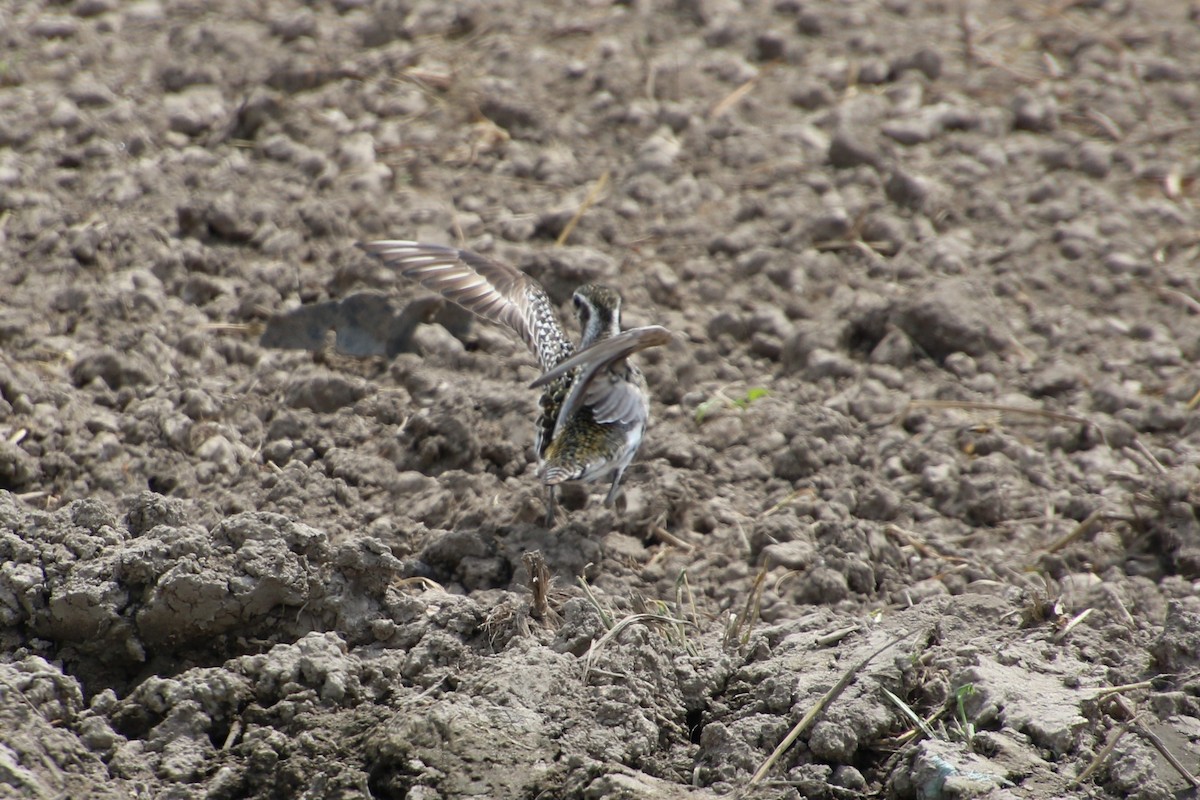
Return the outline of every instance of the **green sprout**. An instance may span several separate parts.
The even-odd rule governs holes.
[[[754,387],[747,390],[743,396],[737,398],[731,397],[722,390],[718,390],[715,396],[705,401],[698,406],[695,412],[695,420],[698,425],[713,413],[724,408],[734,408],[744,411],[752,403],[769,395],[769,391],[762,387]]]

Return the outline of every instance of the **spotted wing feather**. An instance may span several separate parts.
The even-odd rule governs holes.
[[[516,269],[467,250],[403,240],[381,240],[359,244],[361,248],[401,274],[421,284],[480,317],[508,327],[517,333],[537,357],[543,369],[551,369],[574,351],[562,329],[544,289],[533,279]]]

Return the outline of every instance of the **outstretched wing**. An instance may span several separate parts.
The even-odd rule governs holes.
[[[543,369],[552,368],[574,351],[563,331],[544,289],[533,279],[516,269],[467,250],[403,240],[382,240],[358,244],[360,248],[379,259],[387,266],[416,281],[476,315],[514,330],[537,357]]]
[[[535,388],[549,383],[576,369],[581,369],[559,411],[553,436],[557,437],[565,423],[581,405],[585,405],[592,409],[593,417],[597,423],[632,423],[641,413],[642,398],[639,387],[610,373],[608,367],[643,349],[667,344],[671,337],[670,331],[660,326],[648,326],[626,330],[614,336],[603,339],[558,364],[546,372],[530,385]]]

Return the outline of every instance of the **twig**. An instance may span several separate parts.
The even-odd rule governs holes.
[[[523,554],[522,560],[529,573],[528,586],[531,592],[530,615],[536,619],[543,619],[548,617],[553,613],[548,602],[548,595],[551,583],[551,575],[544,558],[538,549]]]
[[[1200,780],[1188,770],[1186,766],[1170,751],[1160,737],[1148,728],[1140,721],[1135,719],[1131,724],[1132,730],[1148,741],[1168,762],[1193,789],[1200,788]]]
[[[596,201],[609,180],[610,172],[606,169],[593,185],[575,213],[563,229],[556,241],[556,246],[563,246],[584,214]]]
[[[1143,681],[1135,683],[1108,687],[1101,687],[1096,689],[1096,694],[1090,699],[1094,700],[1099,699],[1110,694],[1153,688],[1153,681]]]
[[[926,728],[932,729],[933,723],[937,722],[950,711],[950,706],[943,706],[924,719],[922,727],[910,729],[896,738],[895,741],[897,745],[902,745],[913,739]]]
[[[970,401],[914,400],[908,404],[906,410],[913,408],[948,409],[957,409],[1019,414],[1041,417],[1057,421],[1095,427],[1095,423],[1085,418],[1074,415],[1034,408],[1027,408],[997,403]]]
[[[412,576],[393,580],[392,585],[402,589],[413,587],[418,587],[423,590],[430,591],[438,591],[442,593],[446,593],[445,587],[433,580],[423,576]]]
[[[1144,725],[1141,721],[1141,715],[1136,713],[1124,696],[1117,694],[1113,702],[1117,709],[1128,718],[1127,727],[1148,741],[1184,779],[1193,789],[1200,788],[1200,779],[1193,775],[1166,746],[1160,737]]]
[[[754,76],[737,87],[712,107],[708,116],[710,120],[718,118],[728,111],[752,90],[762,78],[770,65],[767,65]]]
[[[827,647],[841,641],[851,634],[856,632],[860,629],[858,625],[853,625],[837,629],[821,635],[816,638],[815,642],[818,646]]]
[[[1184,306],[1194,314],[1200,314],[1200,302],[1184,292],[1175,289],[1164,287],[1159,287],[1158,291],[1163,297],[1175,300]]]
[[[739,638],[739,633],[752,617],[757,617],[760,609],[761,594],[765,585],[767,570],[764,565],[758,572],[742,610],[735,618],[726,632],[724,644],[727,648],[734,640]],[[749,637],[749,628],[747,628],[746,635],[741,638],[741,643],[745,644]]]
[[[1055,553],[1091,532],[1107,516],[1103,510],[1098,509],[1090,514],[1067,534],[1049,546],[1045,552],[1050,553]]]
[[[1127,725],[1123,725],[1110,732],[1108,740],[1105,745],[1096,755],[1086,769],[1070,782],[1067,787],[1069,790],[1077,787],[1086,780],[1099,768],[1112,752],[1120,739],[1129,729]]]
[[[974,30],[969,17],[966,0],[959,0],[957,12],[959,32],[962,43],[962,47],[964,63],[968,70],[974,66],[976,59],[974,44]]]
[[[659,525],[654,527],[651,532],[662,541],[667,544],[678,548],[687,552],[691,552],[695,550],[695,546],[666,530],[663,526]]]
[[[601,618],[602,623],[607,630],[611,631],[614,626],[614,622],[611,615],[598,601],[585,577],[581,574],[578,579],[586,597],[590,603],[596,610]]]
[[[263,323],[259,322],[253,322],[249,323],[208,323],[201,326],[201,330],[211,333],[222,333],[260,335],[265,327]]]
[[[1070,620],[1070,622],[1054,635],[1054,640],[1060,641],[1066,638],[1072,630],[1084,621],[1094,610],[1094,608],[1087,608]]]
[[[1135,437],[1133,441],[1133,448],[1149,461],[1149,462],[1160,475],[1166,474],[1167,470],[1149,450],[1141,440]]]
[[[904,544],[911,546],[923,556],[929,558],[936,558],[951,562],[968,563],[968,559],[946,554],[938,550],[924,541],[916,534],[906,530],[894,524],[890,524],[884,527],[885,534],[889,534],[898,539]]]
[[[1119,142],[1125,137],[1120,128],[1111,118],[1099,111],[1094,109],[1089,109],[1085,112],[1085,116],[1092,121],[1099,127],[1115,142]]]
[[[896,695],[885,687],[880,687],[883,693],[904,715],[908,717],[921,732],[930,740],[936,740],[937,738],[934,732],[929,726],[926,721],[921,719],[909,705]]]
[[[803,495],[811,495],[815,494],[814,490],[808,486],[800,489],[795,489],[786,495],[786,496],[760,515],[763,518],[773,515]]]
[[[792,746],[799,737],[826,708],[851,684],[858,673],[875,658],[898,643],[912,636],[917,631],[914,630],[894,638],[852,666],[796,724],[759,768],[749,782],[750,786],[760,782],[783,754]]]
[[[243,723],[241,719],[234,719],[231,724],[229,730],[221,748],[222,751],[227,751],[234,745],[242,733]]]
[[[633,614],[623,618],[618,622],[600,638],[593,641],[584,657],[584,683],[586,683],[592,669],[591,663],[596,654],[626,628],[635,623],[657,622],[670,625],[683,626],[692,624],[687,620],[679,619],[665,615],[649,613]]]

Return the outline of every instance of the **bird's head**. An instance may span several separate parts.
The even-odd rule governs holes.
[[[596,284],[587,284],[580,287],[574,292],[573,301],[581,328],[581,349],[601,339],[617,334],[620,330],[620,315],[621,297],[617,291],[607,286]]]

